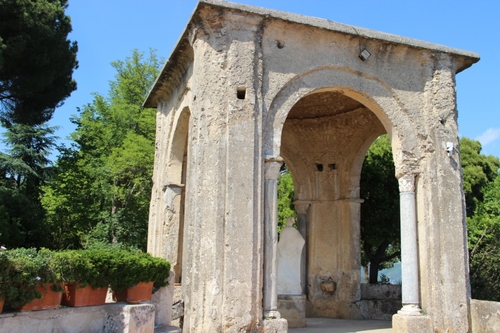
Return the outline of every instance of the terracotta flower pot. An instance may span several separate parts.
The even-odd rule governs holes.
[[[93,289],[92,287],[88,286],[84,288],[79,288],[80,284],[73,283],[65,285],[65,291],[62,300],[62,304],[66,306],[80,307],[87,306],[92,306],[101,305],[105,304],[107,291],[107,287],[103,288]]]
[[[61,304],[62,292],[56,292],[52,290],[52,284],[43,285],[39,284],[37,287],[37,291],[42,293],[42,299],[35,299],[31,301],[31,302],[20,307],[18,310],[23,311],[43,310],[50,309],[54,309],[59,308]]]
[[[151,298],[153,286],[154,282],[141,282],[136,285],[128,288],[122,291],[118,292],[113,291],[113,300],[120,302],[126,302],[130,304],[137,304],[143,301],[149,301]]]
[[[3,296],[1,299],[0,297],[0,313],[4,312],[3,311],[3,310],[5,299]]]

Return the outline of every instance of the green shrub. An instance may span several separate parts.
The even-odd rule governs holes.
[[[11,264],[5,251],[6,249],[2,246],[0,249],[0,299],[5,298],[11,291],[10,274]]]
[[[111,288],[115,291],[121,291],[129,287],[131,287],[141,282],[154,282],[154,287],[161,287],[167,285],[170,269],[170,264],[164,259],[153,257],[148,253],[144,253],[139,250],[123,250],[114,252],[114,258],[113,263],[116,273],[110,284]]]
[[[83,250],[52,251],[45,249],[37,250],[33,248],[28,249],[22,248],[7,250],[0,249],[0,297],[5,297],[6,303],[13,308],[18,308],[37,298],[41,298],[41,293],[37,291],[37,285],[44,285],[53,284],[53,291],[62,291],[60,283],[79,283],[82,288],[89,285],[95,289],[111,286],[112,290],[119,291],[135,285],[140,282],[154,282],[155,287],[167,286],[170,269],[170,265],[166,260],[154,257],[147,253],[134,249],[128,249],[118,246],[98,246]]]
[[[54,291],[62,291],[60,284],[61,280],[61,272],[54,268],[52,264],[53,256],[54,252],[46,249],[37,250],[33,248],[27,249],[22,248],[3,251],[9,263],[5,280],[10,286],[4,286],[6,302],[11,308],[18,308],[28,303],[36,298],[41,298],[42,294],[36,290],[39,284],[47,288],[50,283]]]
[[[62,251],[54,254],[54,261],[57,266],[57,270],[62,272],[61,276],[64,281],[68,283],[81,283],[81,288],[89,285],[93,288],[101,288],[109,285],[114,291],[120,291],[124,289],[135,285],[140,282],[148,282],[153,281],[156,287],[166,286],[170,270],[170,264],[164,259],[152,257],[150,254],[134,249],[128,249],[118,246],[98,246],[83,250],[72,250]]]
[[[105,250],[64,250],[66,251],[57,252],[54,256],[54,263],[59,271],[61,271],[62,280],[67,283],[79,283],[81,288],[83,288],[89,285],[95,289],[106,287],[110,284],[110,277],[113,273],[111,263],[112,254]]]

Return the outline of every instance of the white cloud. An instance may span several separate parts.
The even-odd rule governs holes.
[[[484,146],[490,143],[495,141],[500,138],[500,128],[490,128],[486,130],[486,131],[476,138],[476,140],[480,141],[482,146]]]

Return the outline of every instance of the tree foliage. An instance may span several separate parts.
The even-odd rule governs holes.
[[[31,125],[39,125],[49,120],[57,106],[76,89],[76,84],[72,77],[72,73],[77,67],[76,55],[77,51],[77,43],[69,41],[67,37],[72,30],[69,16],[65,15],[65,10],[68,5],[68,0],[1,0],[0,5],[0,116],[4,123],[15,123]]]
[[[61,155],[56,164],[57,176],[45,187],[42,202],[47,212],[47,221],[52,231],[52,240],[55,246],[61,248],[78,248],[90,242],[118,242],[139,247],[145,249],[146,244],[148,215],[154,154],[155,126],[155,110],[143,108],[142,103],[159,70],[161,63],[152,50],[146,59],[144,54],[136,50],[124,61],[116,61],[111,64],[116,71],[115,80],[110,83],[110,89],[107,97],[96,93],[92,103],[85,106],[80,110],[80,114],[71,120],[78,126],[71,136],[76,143],[73,147],[61,149]]]
[[[480,143],[481,142],[464,137],[460,139],[460,149],[463,177],[463,182],[466,204],[466,212],[468,217],[470,217],[476,212],[476,207],[483,199],[483,194],[486,188],[496,177],[500,166],[500,161],[495,156],[481,154],[481,150],[482,148]]]
[[[286,220],[288,217],[292,217],[296,218],[297,216],[294,205],[294,185],[292,177],[285,164],[280,173],[278,185],[278,233],[286,226]]]
[[[4,134],[6,138],[4,142],[9,149],[8,153],[0,153],[0,243],[10,248],[15,247],[35,247],[46,246],[46,229],[44,223],[44,213],[40,201],[41,187],[45,182],[50,172],[50,162],[48,156],[55,143],[56,138],[53,134],[56,128],[45,125],[37,125],[33,126],[19,124],[10,126]]]
[[[495,301],[500,301],[500,175],[498,171],[500,161],[497,157],[481,154],[481,144],[477,141],[462,137],[460,141],[461,147],[461,156],[463,168],[464,190],[466,202],[468,227],[468,239],[472,298]]]
[[[484,194],[484,201],[479,203],[475,215],[469,219],[469,229],[470,273],[473,298],[494,301],[500,301],[500,175],[498,175],[494,182],[490,184]]]
[[[360,195],[364,202],[361,206],[361,233],[362,261],[363,267],[370,263],[369,283],[374,284],[378,283],[378,273],[380,269],[392,267],[393,263],[400,258],[400,226],[398,181],[395,177],[395,170],[390,141],[388,135],[382,135],[372,144],[367,153],[362,167],[360,185]]]

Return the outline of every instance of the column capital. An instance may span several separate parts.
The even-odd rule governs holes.
[[[277,180],[279,175],[279,172],[283,163],[283,159],[281,157],[277,156],[278,157],[270,156],[266,156],[265,159],[264,172],[264,176],[265,180]]]
[[[400,193],[407,192],[415,192],[415,175],[410,173],[406,173],[398,177],[399,189]]]

